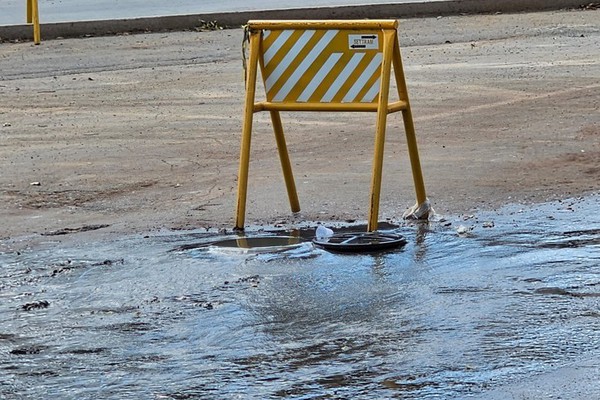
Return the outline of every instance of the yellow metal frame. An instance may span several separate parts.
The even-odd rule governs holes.
[[[33,24],[33,36],[34,44],[39,45],[41,42],[41,35],[40,30],[39,15],[38,0],[27,0],[26,6],[27,8],[27,24]]]
[[[246,72],[246,92],[239,167],[236,224],[237,229],[244,230],[253,115],[257,112],[269,110],[273,126],[284,178],[292,212],[300,212],[300,207],[280,116],[280,111],[338,111],[377,112],[375,140],[368,225],[368,231],[377,230],[382,174],[385,135],[388,114],[400,111],[402,112],[417,201],[417,205],[423,204],[427,201],[413,121],[402,64],[397,32],[398,24],[397,20],[362,20],[354,21],[332,20],[320,21],[249,21],[247,29],[249,33],[249,56]],[[265,101],[255,102],[257,73],[262,49],[263,30],[307,30],[319,30],[339,29],[349,31],[379,30],[383,37],[380,89],[377,102],[371,103],[283,102]],[[392,65],[397,86],[399,101],[388,103]]]

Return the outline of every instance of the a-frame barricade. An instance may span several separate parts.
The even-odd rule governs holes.
[[[411,111],[402,64],[397,32],[398,22],[394,20],[316,20],[312,21],[249,21],[246,30],[249,55],[246,65],[246,91],[239,167],[236,224],[236,229],[244,229],[253,117],[254,113],[266,110],[270,113],[290,204],[292,212],[300,212],[300,207],[280,115],[280,111],[356,111],[377,113],[368,226],[368,231],[377,231],[387,115],[398,111],[402,112],[417,202],[407,213],[414,218],[427,218],[431,210],[426,196]],[[266,92],[266,101],[255,102],[256,84],[259,64]],[[399,100],[389,103],[389,94],[392,65],[397,88]]]

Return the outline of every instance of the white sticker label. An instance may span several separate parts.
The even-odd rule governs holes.
[[[379,35],[375,34],[352,34],[348,36],[349,44],[349,48],[353,50],[379,50]]]

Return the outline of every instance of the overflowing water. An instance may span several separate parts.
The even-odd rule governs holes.
[[[405,236],[409,242],[402,248],[374,254],[335,254],[298,241],[286,251],[240,251],[207,245],[217,240],[232,239],[236,236],[177,232],[119,238],[114,241],[67,246],[49,242],[37,249],[0,254],[0,398],[31,398],[110,399],[133,398],[179,399],[198,398],[400,398],[405,399],[462,398],[599,353],[600,341],[600,195],[582,199],[547,204],[526,209],[511,206],[498,212],[456,217],[428,224],[408,225],[392,230]]]

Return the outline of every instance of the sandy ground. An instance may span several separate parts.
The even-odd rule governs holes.
[[[1,43],[0,53],[0,250],[30,244],[51,234],[93,230],[102,235],[163,229],[233,228],[244,87],[241,57],[242,30],[224,30],[208,32],[180,32],[47,41],[36,47],[29,43]],[[546,13],[401,20],[400,38],[428,195],[439,214],[456,214],[494,208],[507,203],[531,203],[598,192],[600,184],[600,11],[568,11]],[[315,221],[367,220],[375,116],[370,113],[286,113],[282,114],[302,208],[301,213],[291,218],[268,113],[256,114],[251,161],[247,224],[288,224],[302,220]],[[415,200],[400,114],[389,117],[380,220],[397,220]]]

